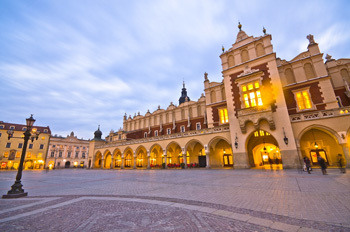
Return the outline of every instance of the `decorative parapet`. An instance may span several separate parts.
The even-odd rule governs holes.
[[[328,110],[318,111],[316,112],[302,113],[291,115],[290,114],[290,118],[291,122],[298,122],[302,121],[315,120],[325,118],[337,117],[346,115],[350,115],[350,107],[345,107],[341,108]]]
[[[201,135],[216,133],[227,132],[229,131],[229,127],[230,126],[226,125],[225,126],[221,126],[213,128],[208,128],[200,130],[184,132],[185,133],[177,133],[168,135],[164,135],[156,137],[145,138],[139,139],[135,139],[127,141],[122,142],[120,141],[107,142],[106,144],[98,145],[95,146],[96,149],[102,148],[106,148],[119,146],[135,144],[140,144],[155,141],[172,139],[196,136]]]
[[[246,124],[249,120],[250,121],[254,124],[255,129],[259,129],[259,123],[261,119],[264,119],[268,121],[270,129],[273,130],[275,129],[275,124],[273,119],[272,110],[270,105],[266,105],[264,106],[247,108],[239,110],[238,113],[238,118],[240,126],[242,133],[246,133]]]

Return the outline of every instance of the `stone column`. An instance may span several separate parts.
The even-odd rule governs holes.
[[[167,169],[167,155],[166,150],[163,150],[164,160],[165,165],[165,169]]]
[[[133,169],[136,169],[136,162],[137,156],[135,152],[134,153],[133,157],[134,159],[134,164]]]
[[[207,143],[206,145],[205,143],[204,148],[206,156],[206,168],[211,168],[210,164],[210,160],[209,156],[210,152],[209,151]]]
[[[150,169],[150,151],[147,151],[147,169]]]
[[[343,149],[344,157],[342,158],[345,158],[346,162],[346,167],[349,168],[350,168],[350,151],[348,146],[346,145],[348,144],[341,144],[341,145]]]
[[[104,158],[101,158],[101,167],[99,168],[103,169],[104,167]]]
[[[185,167],[186,169],[187,167],[187,152],[183,152],[182,154],[183,156]],[[184,149],[183,148],[183,150],[184,150]]]
[[[124,161],[124,156],[121,156],[121,169],[124,169],[124,163],[125,159]]]
[[[110,165],[110,169],[114,169],[115,167],[115,158],[113,157]]]

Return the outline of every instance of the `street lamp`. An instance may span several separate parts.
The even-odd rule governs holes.
[[[26,118],[26,123],[27,127],[25,132],[24,133],[24,143],[23,147],[19,166],[15,182],[11,187],[11,191],[10,189],[7,194],[2,196],[2,198],[17,198],[27,196],[28,193],[23,191],[25,190],[22,187],[21,180],[23,167],[24,159],[25,158],[28,141],[31,137],[31,139],[33,143],[34,139],[38,139],[40,132],[35,129],[35,130],[31,131],[33,125],[36,120],[33,118],[33,114],[31,114],[30,118]],[[8,139],[13,138],[13,136],[14,131],[10,130],[6,133],[8,133]]]

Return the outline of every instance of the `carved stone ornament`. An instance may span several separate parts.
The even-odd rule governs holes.
[[[308,34],[306,38],[309,40],[309,45],[314,44],[315,44],[314,37],[312,34],[309,34],[309,36]]]
[[[243,73],[242,73],[236,77],[239,77],[237,78],[242,77],[256,72],[259,72],[259,70],[255,69],[251,69],[247,64],[244,69]]]

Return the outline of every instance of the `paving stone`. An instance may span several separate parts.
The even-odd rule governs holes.
[[[270,227],[274,229],[275,229],[287,232],[295,232],[299,231],[300,227],[300,226],[285,224],[287,223],[274,222]]]

